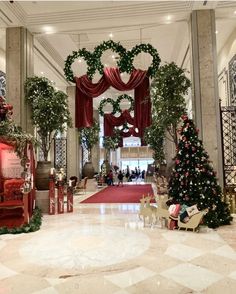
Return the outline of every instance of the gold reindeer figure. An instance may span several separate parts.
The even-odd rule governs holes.
[[[164,218],[168,220],[170,215],[165,203],[166,201],[166,199],[162,199],[159,197],[155,197],[156,202],[157,204],[156,214],[155,216],[157,221],[157,219],[162,220],[160,219]]]
[[[153,223],[153,212],[151,208],[152,207],[147,207],[146,205],[146,201],[147,199],[143,196],[140,200],[140,208],[139,212],[138,216],[139,214],[139,219],[143,219],[144,225],[145,228],[145,221],[148,216],[149,224],[151,224]],[[149,203],[150,205],[150,201],[149,199]]]

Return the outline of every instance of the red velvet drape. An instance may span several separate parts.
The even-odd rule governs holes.
[[[134,127],[137,127],[140,133],[140,137],[143,137],[145,128],[151,125],[151,106],[150,95],[149,84],[149,80],[148,76],[145,76],[143,82],[136,87],[134,93],[135,98],[134,117]]]
[[[123,131],[121,134],[121,135],[123,138],[126,137],[134,136],[135,137],[140,137],[140,133],[138,131],[137,133],[134,127],[130,127],[128,131],[126,132]]]
[[[121,78],[120,73],[118,68],[105,68],[104,73],[98,83],[93,84],[91,80],[85,75],[79,78],[75,78],[76,84],[76,128],[84,127],[88,127],[92,126],[93,120],[93,98],[99,96],[104,92],[111,86],[120,91],[126,91],[130,90],[135,89],[135,109],[134,114],[135,120],[135,124],[134,126],[139,128],[140,130],[150,125],[150,117],[148,118],[146,117],[151,115],[151,108],[150,101],[146,103],[144,102],[149,99],[149,79],[146,71],[139,70],[135,70],[131,73],[130,78],[127,84],[124,83]]]
[[[104,136],[113,136],[113,130],[115,126],[120,126],[127,122],[128,123],[132,125],[134,124],[134,118],[132,117],[131,116],[128,110],[124,110],[119,117],[116,117],[112,114],[105,114],[104,117]]]

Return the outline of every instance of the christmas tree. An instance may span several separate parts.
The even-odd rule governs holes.
[[[204,150],[202,142],[198,137],[198,131],[195,127],[194,123],[185,115],[182,116],[183,121],[183,125],[180,131],[181,138],[180,138],[177,150],[177,154],[175,160],[175,166],[169,182],[169,195],[180,204],[184,204],[188,206],[197,205],[198,209],[201,210],[208,208],[208,212],[204,218],[204,224],[211,228],[215,228],[221,225],[230,224],[232,218],[227,204],[222,201],[222,195],[221,188],[217,182],[216,174],[213,169],[212,165],[210,164],[209,157],[206,151]]]

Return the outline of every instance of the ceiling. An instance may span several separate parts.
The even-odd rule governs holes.
[[[57,88],[64,89],[69,84],[65,79],[63,74],[64,60],[74,50],[85,47],[90,50],[105,40],[109,40],[109,33],[113,34],[113,41],[119,41],[128,49],[139,43],[151,43],[158,51],[162,62],[174,62],[185,67],[189,67],[189,54],[186,54],[189,43],[188,23],[191,12],[196,9],[216,9],[217,47],[218,53],[236,26],[236,1],[92,1],[88,1],[11,1],[0,1],[0,28],[12,26],[23,26],[29,29],[35,36],[35,74],[44,75],[53,80]],[[135,61],[136,67],[146,69],[151,61],[150,57],[146,54],[140,54]],[[115,65],[115,59],[111,57],[114,53],[107,51],[102,58],[103,64],[110,66]],[[86,73],[86,65],[83,61],[72,66],[78,76]],[[103,96],[118,95],[112,89]],[[0,40],[5,30],[0,30]],[[126,80],[128,77],[124,75],[122,79]],[[94,78],[99,80],[99,74]],[[0,45],[4,48],[4,41]]]

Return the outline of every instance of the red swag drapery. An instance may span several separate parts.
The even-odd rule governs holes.
[[[121,78],[120,73],[118,68],[105,68],[104,73],[98,83],[93,84],[91,80],[85,75],[79,78],[75,77],[76,85],[76,128],[84,127],[88,127],[92,126],[93,122],[93,98],[97,97],[103,93],[111,86],[120,91],[128,91],[134,89],[134,97],[135,101],[134,114],[134,127],[138,128],[142,135],[145,128],[150,125],[151,121],[151,107],[149,91],[149,79],[146,71],[138,70],[133,70],[130,76],[130,78],[127,84],[124,83]]]
[[[104,136],[113,136],[113,131],[115,126],[120,126],[127,122],[128,123],[132,125],[134,125],[134,119],[130,114],[128,110],[124,110],[119,117],[116,117],[112,114],[105,114],[104,117]]]

